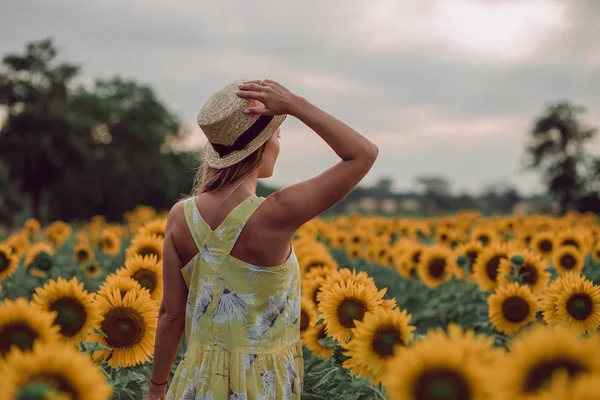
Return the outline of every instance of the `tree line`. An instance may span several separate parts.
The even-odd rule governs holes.
[[[149,86],[121,77],[95,80],[90,86],[81,83],[81,68],[75,64],[59,60],[57,48],[50,38],[25,44],[24,52],[5,54],[0,69],[0,223],[10,226],[28,216],[33,216],[43,221],[87,219],[96,214],[104,215],[108,220],[120,220],[124,212],[140,204],[150,205],[158,209],[168,209],[178,198],[191,192],[193,172],[199,165],[199,152],[179,148],[175,145],[186,137],[186,132],[177,116],[164,105]],[[549,105],[545,113],[535,122],[526,151],[529,158],[527,167],[541,172],[547,184],[549,194],[558,201],[562,212],[572,209],[600,211],[600,159],[585,152],[586,145],[596,134],[596,130],[584,126],[581,121],[582,108],[566,102]],[[436,192],[436,182],[429,181],[421,199],[443,206],[448,194]],[[277,189],[260,185],[258,195],[267,195]],[[358,188],[349,198],[364,194],[364,188]]]

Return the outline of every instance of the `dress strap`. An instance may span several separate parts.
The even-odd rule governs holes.
[[[194,197],[192,196],[184,201],[184,206],[183,204],[185,219],[189,229],[195,243],[199,250],[203,247],[209,232],[210,228],[202,218],[196,206]]]
[[[227,217],[219,227],[214,232],[216,237],[220,240],[222,249],[225,254],[229,254],[233,248],[247,222],[254,213],[266,198],[254,195],[249,197],[238,205]]]

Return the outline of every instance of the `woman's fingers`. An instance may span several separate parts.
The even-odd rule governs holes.
[[[235,93],[242,98],[249,99],[253,99],[261,101],[265,99],[265,94],[260,92],[246,90],[242,90]]]
[[[265,89],[265,87],[260,85],[260,83],[247,83],[239,85],[239,88],[243,90],[248,90],[261,91]]]
[[[244,113],[249,114],[268,115],[270,114],[270,110],[264,107],[251,107],[244,109]]]

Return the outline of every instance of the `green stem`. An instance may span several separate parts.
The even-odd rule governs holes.
[[[380,382],[377,386],[373,386],[374,391],[377,393],[379,399],[384,400],[388,399],[387,398],[386,394],[385,396],[385,391],[382,383]]]
[[[116,368],[111,368],[111,379],[114,383],[115,380],[116,382],[117,372]]]

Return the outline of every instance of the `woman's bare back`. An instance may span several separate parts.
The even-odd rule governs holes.
[[[235,258],[253,265],[266,267],[281,265],[288,259],[291,252],[290,242],[294,233],[288,234],[275,228],[273,221],[272,198],[267,198],[258,208],[246,224],[230,254]],[[252,193],[240,191],[239,193],[233,193],[226,198],[223,193],[204,193],[195,197],[195,204],[203,219],[213,231],[223,222],[229,213]],[[176,207],[176,212],[181,214],[177,221],[174,231],[175,245],[184,265],[197,254],[198,249],[189,231],[183,212],[183,207]]]

